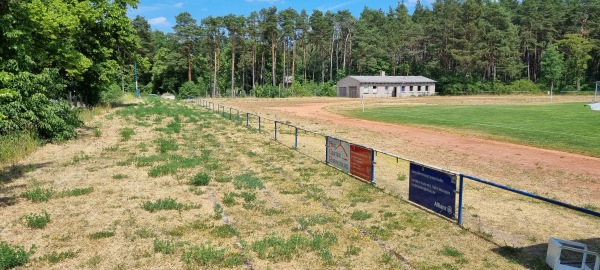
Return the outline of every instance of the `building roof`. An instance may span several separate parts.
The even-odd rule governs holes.
[[[422,76],[348,76],[362,83],[399,83],[397,84],[406,83],[435,83],[436,81],[430,79]]]

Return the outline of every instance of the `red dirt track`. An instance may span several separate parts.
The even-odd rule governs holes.
[[[322,131],[327,134],[337,136],[336,132],[341,132],[340,137],[437,166],[477,176],[544,195],[557,197],[578,205],[592,204],[600,207],[600,158],[576,154],[478,138],[464,134],[411,126],[391,124],[351,118],[330,112],[327,107],[335,111],[335,106],[360,106],[359,101],[335,99],[337,101],[317,100],[298,102],[291,99],[287,102],[254,100],[250,102],[230,101],[225,103],[243,110],[260,113],[269,117],[269,113],[275,114],[278,119],[289,119],[293,124]]]

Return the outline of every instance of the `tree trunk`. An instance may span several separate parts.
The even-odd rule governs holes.
[[[276,52],[276,42],[274,38],[274,36],[272,36],[271,41],[272,60],[272,85],[275,86],[276,86]]]
[[[191,49],[189,44],[188,43],[187,49],[187,53],[188,71],[188,81],[190,82],[192,81],[191,62],[191,52],[190,54]]]
[[[292,82],[293,84],[295,73],[295,68],[296,50],[296,41],[294,41],[294,43],[292,45],[292,65],[291,76]]]
[[[234,95],[234,84],[235,78],[234,74],[235,58],[235,37],[236,36],[232,35],[231,40],[232,44],[231,67],[231,96],[233,99]]]
[[[253,40],[252,49],[252,88],[254,88],[256,84],[256,44],[255,40]]]

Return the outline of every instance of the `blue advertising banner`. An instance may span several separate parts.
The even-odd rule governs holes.
[[[409,182],[409,200],[448,218],[455,219],[455,197],[456,185],[455,176],[417,164],[411,163],[410,165]]]

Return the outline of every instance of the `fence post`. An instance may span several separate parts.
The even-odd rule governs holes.
[[[274,135],[274,140],[277,141],[277,121],[274,121],[274,132],[275,130]]]
[[[295,127],[295,149],[298,149],[298,127]]]
[[[326,141],[325,148],[326,148],[325,151],[325,162],[328,166],[329,165],[328,162],[328,146],[329,136],[325,136],[325,143]]]
[[[258,116],[258,130],[260,134],[261,132],[261,118],[262,117]]]
[[[371,149],[372,154],[371,155],[372,170],[371,171],[371,184],[375,184],[375,177],[374,179],[375,173],[374,175],[375,167],[375,156],[377,152],[375,150]]]
[[[232,109],[230,106],[229,119],[232,120]]]
[[[459,179],[459,198],[458,213],[457,224],[460,226],[462,226],[463,198],[463,194],[464,188],[463,190],[464,184],[464,178],[462,174],[460,174]]]
[[[249,125],[249,113],[246,113],[246,127],[250,126]]]

